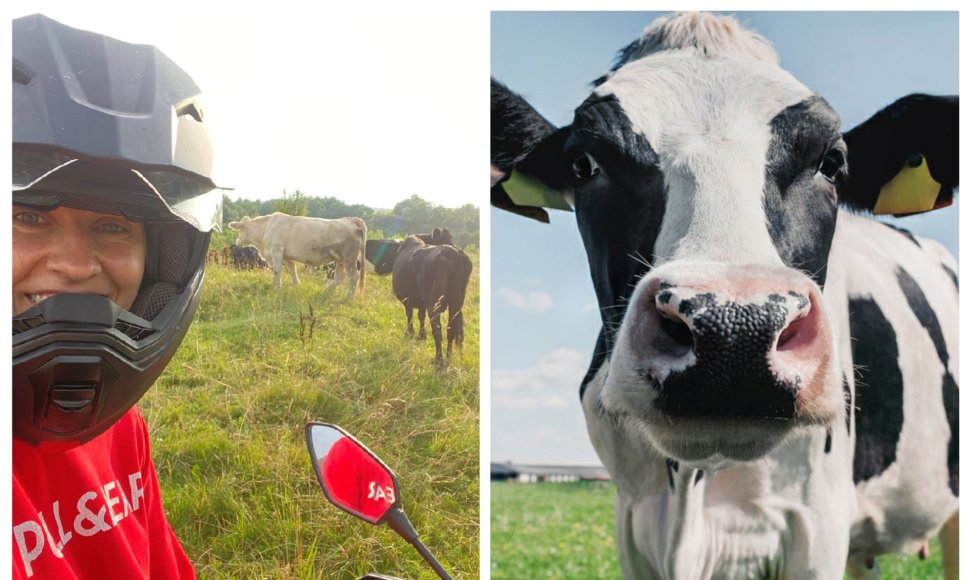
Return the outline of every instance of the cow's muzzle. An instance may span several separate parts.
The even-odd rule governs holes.
[[[818,318],[812,310],[810,296],[794,290],[751,297],[721,297],[716,293],[661,285],[660,289],[646,305],[644,315],[655,320],[656,324],[639,349],[646,357],[684,358],[691,354],[693,362],[675,370],[671,369],[662,380],[648,372],[643,375],[657,389],[658,397],[656,403],[658,410],[673,417],[716,417],[789,419],[795,417],[798,392],[805,378],[790,364],[812,350],[811,345],[818,337]]]
[[[832,345],[818,287],[807,278],[791,271],[740,267],[734,270],[719,266],[714,275],[652,276],[636,292],[627,316],[629,349],[628,358],[633,357],[632,371],[654,392],[653,409],[670,419],[706,419],[790,421],[813,413],[818,405],[814,402],[826,388]]]

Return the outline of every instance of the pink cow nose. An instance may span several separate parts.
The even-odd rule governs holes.
[[[643,375],[657,392],[656,407],[671,416],[791,419],[797,416],[804,388],[815,379],[829,344],[822,331],[823,318],[810,284],[798,289],[765,289],[757,284],[739,283],[736,278],[731,287],[721,291],[714,285],[677,285],[661,281],[640,302],[642,324],[634,339],[637,353],[645,363]]]

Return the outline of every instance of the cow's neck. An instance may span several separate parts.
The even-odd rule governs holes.
[[[776,577],[797,560],[802,561],[795,568],[810,565],[809,551],[819,533],[819,515],[812,503],[812,488],[818,486],[824,467],[821,460],[824,433],[820,437],[808,433],[785,445],[784,453],[776,453],[762,460],[719,470],[703,470],[682,466],[672,473],[666,490],[631,503],[635,520],[641,520],[635,531],[643,532],[648,521],[661,522],[667,533],[649,539],[646,534],[634,538],[636,544],[656,554],[658,567],[666,578],[753,577]],[[648,548],[649,542],[661,542]]]

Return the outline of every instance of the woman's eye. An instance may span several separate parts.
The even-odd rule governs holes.
[[[830,181],[834,181],[837,176],[842,170],[845,164],[845,155],[841,150],[832,148],[823,157],[820,163],[818,170],[824,177]]]
[[[111,234],[118,233],[123,233],[128,231],[128,228],[118,223],[114,222],[106,222],[99,225],[97,229],[102,232]]]
[[[596,161],[587,153],[583,153],[575,159],[572,164],[572,169],[574,177],[580,181],[586,181],[600,172],[600,167]]]
[[[47,222],[39,213],[33,212],[22,212],[14,214],[14,220],[26,225],[39,225]]]

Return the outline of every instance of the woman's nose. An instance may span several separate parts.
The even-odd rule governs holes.
[[[83,280],[99,274],[102,270],[100,261],[95,250],[95,245],[91,237],[85,229],[72,224],[60,228],[52,237],[50,249],[47,260],[48,268],[74,280]]]

